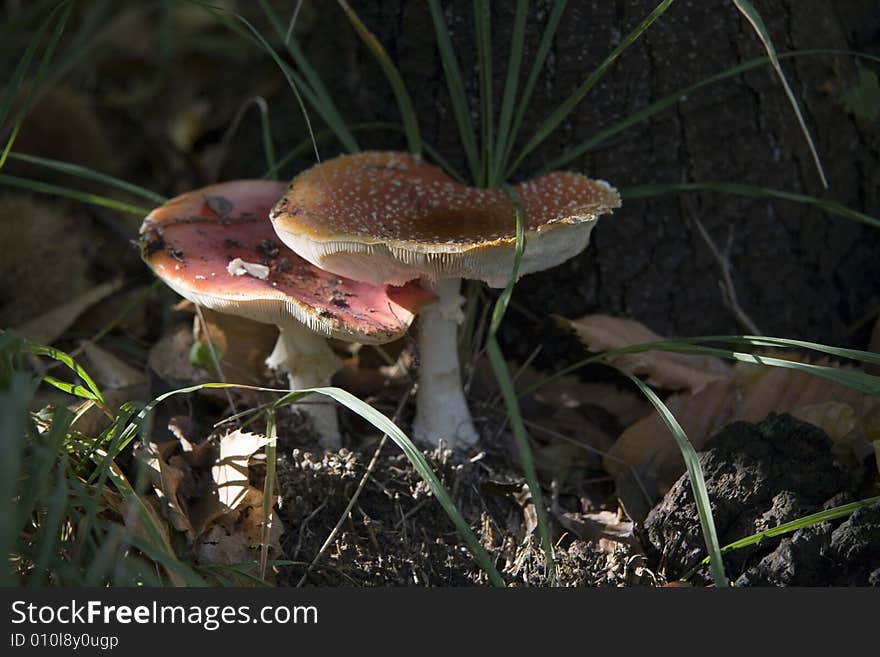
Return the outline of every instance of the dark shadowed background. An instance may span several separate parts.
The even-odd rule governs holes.
[[[577,343],[561,335],[548,317],[553,312],[570,317],[596,312],[635,317],[662,334],[679,336],[745,332],[721,299],[718,264],[688,218],[695,212],[721,249],[727,244],[741,306],[764,333],[864,348],[880,298],[880,232],[799,204],[708,193],[691,193],[689,202],[676,195],[625,202],[623,209],[599,223],[588,251],[551,271],[523,278],[502,335],[511,356],[525,357],[539,341],[544,347],[538,362],[552,368],[570,360]],[[568,168],[609,180],[620,188],[652,183],[735,181],[829,198],[874,216],[878,214],[880,138],[876,123],[847,112],[840,95],[857,80],[858,64],[847,56],[818,55],[782,61],[825,166],[830,189],[823,191],[806,143],[779,81],[768,66],[713,84],[571,163]],[[753,30],[727,0],[680,0],[624,54],[565,124],[526,161],[520,175],[527,175],[563,151],[653,101],[765,52]],[[414,99],[425,138],[464,171],[465,166],[426,2],[351,2],[398,65]],[[657,4],[650,0],[570,2],[524,123],[526,137]],[[354,32],[330,9],[316,16],[300,38],[349,121],[397,120],[396,104],[384,76]],[[779,52],[826,48],[880,53],[880,7],[873,1],[761,0],[756,3]],[[470,2],[443,3],[475,114],[478,95],[475,41]],[[493,38],[496,97],[500,98],[515,3],[493,4]],[[297,108],[285,88],[274,114],[278,136],[293,140],[304,135]],[[535,2],[530,15],[525,63],[535,51],[552,2]],[[379,148],[404,147],[401,139],[390,141],[386,133],[358,136],[363,145]],[[254,157],[259,157],[259,140],[253,127]],[[247,161],[234,172],[245,175]],[[336,154],[328,145],[322,156]]]

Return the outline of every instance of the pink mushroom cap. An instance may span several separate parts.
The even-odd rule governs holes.
[[[145,217],[140,233],[141,256],[151,269],[181,296],[208,308],[282,326],[293,319],[324,336],[371,344],[385,343],[401,337],[407,330],[419,308],[433,300],[433,295],[413,282],[400,286],[373,285],[344,278],[313,266],[280,242],[268,217],[270,210],[284,192],[287,184],[262,180],[243,180],[213,185],[177,196]]]

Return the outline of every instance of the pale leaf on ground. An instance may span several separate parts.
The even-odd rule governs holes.
[[[523,516],[523,525],[526,538],[532,535],[537,527],[538,523],[537,513],[531,493],[527,484],[523,484],[521,488],[512,494],[513,498],[522,510]]]
[[[212,469],[212,475],[217,488],[218,500],[229,509],[236,509],[244,499],[249,486],[248,471],[248,463],[252,455],[261,448],[268,444],[269,440],[266,436],[236,430],[220,438],[220,452],[218,462]]]
[[[157,508],[175,530],[183,533],[199,561],[214,563],[237,563],[254,560],[258,556],[263,514],[263,493],[249,484],[247,464],[254,452],[267,442],[262,436],[236,431],[219,439],[213,438],[193,444],[182,432],[176,441],[149,444],[149,451],[140,451],[151,478]],[[282,526],[271,509],[269,542],[274,554],[278,552]]]
[[[697,356],[657,351],[620,355],[608,360],[615,366],[642,378],[650,385],[664,389],[697,391],[709,383],[729,376],[732,368],[720,359],[708,356]],[[599,314],[595,314],[572,320],[556,316],[556,320],[561,327],[573,331],[589,351],[602,352],[652,342],[661,341],[665,339],[638,321]]]

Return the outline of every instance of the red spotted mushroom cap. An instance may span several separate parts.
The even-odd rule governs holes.
[[[399,287],[379,286],[346,279],[313,266],[280,243],[268,218],[269,210],[282,194],[287,185],[272,181],[249,180],[218,184],[184,194],[156,209],[145,218],[139,234],[142,258],[158,276],[183,297],[208,308],[282,326],[292,318],[325,336],[366,343],[384,343],[400,337],[406,332],[418,308],[432,300],[433,296],[414,283]]]
[[[440,169],[404,152],[368,152],[336,158],[315,166],[297,176],[269,215],[281,240],[306,259],[320,267],[362,281],[399,284],[422,276],[432,280],[449,277],[481,279],[496,287],[506,285],[512,269],[515,239],[515,206],[503,189],[482,189],[460,185]],[[555,266],[584,250],[597,217],[620,206],[619,194],[608,183],[569,172],[556,172],[518,184],[514,188],[521,202],[527,248],[520,266],[521,275]]]

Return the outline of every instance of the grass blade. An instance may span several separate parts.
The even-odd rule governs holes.
[[[58,558],[62,551],[61,546],[60,527],[68,509],[68,483],[76,481],[69,467],[70,459],[64,448],[64,440],[68,433],[74,414],[64,407],[54,410],[50,428],[31,443],[30,464],[27,484],[16,506],[19,513],[19,528],[24,530],[22,519],[26,522],[35,517],[40,517],[40,522],[32,528],[38,530],[34,536],[39,536],[33,549],[35,556],[35,567],[30,572],[27,585],[40,586],[49,570],[53,557]]]
[[[320,162],[320,157],[317,147],[311,122],[303,100],[303,95],[342,140],[342,133],[337,132],[341,126],[344,134],[344,122],[336,122],[328,111],[328,106],[317,98],[309,87],[302,80],[298,74],[283,61],[275,50],[262,35],[244,16],[199,0],[187,0],[204,9],[216,17],[229,28],[241,36],[258,44],[268,53],[282,72],[298,103],[314,146],[316,160]],[[247,29],[243,29],[234,21],[228,20],[227,13],[239,21]]]
[[[556,570],[549,519],[547,515],[533,454],[512,379],[496,336],[512,295],[525,245],[521,203],[515,191],[510,186],[505,186],[505,191],[514,203],[516,210],[516,230],[517,240],[513,267],[509,282],[496,302],[486,342],[486,352],[498,385],[511,427],[536,512],[538,529],[545,554],[546,577],[551,587],[556,585]]]
[[[269,172],[263,177],[277,179],[276,173],[279,167],[277,163],[272,136],[268,104],[263,96],[255,96],[242,102],[224,133],[220,144],[219,151],[210,179],[217,180],[228,155],[230,145],[248,110],[251,106],[256,107],[259,114],[264,154]],[[308,139],[305,144],[310,144]]]
[[[268,169],[273,171],[276,167],[276,156],[271,131],[271,125],[268,114],[268,105],[263,97],[256,97],[254,102],[258,108],[260,115],[262,140]]]
[[[54,489],[46,501],[47,512],[41,524],[40,531],[42,535],[36,548],[36,556],[35,565],[28,580],[28,586],[43,586],[45,577],[50,569],[50,563],[59,553],[59,544],[62,523],[66,515],[68,494],[67,481],[68,474],[67,469],[69,459],[66,452],[60,451],[56,469],[55,484]],[[52,432],[63,436],[72,418],[72,414],[66,409],[59,409],[53,422]],[[57,422],[62,429],[56,431],[55,426]],[[60,448],[60,439],[56,443]]]
[[[518,106],[503,155],[503,160],[498,166],[501,172],[505,173],[509,170],[507,165],[509,161],[536,83],[540,74],[568,0],[556,0],[554,6],[544,30],[529,76],[524,87],[523,94],[519,101]]]
[[[747,344],[753,346],[777,347],[807,349],[857,361],[868,363],[880,364],[880,354],[866,351],[829,346],[817,343],[793,339],[769,337],[765,336],[722,336],[718,337],[708,336],[701,338],[693,338],[695,342],[723,341],[736,344]]]
[[[25,162],[84,179],[95,181],[131,194],[138,197],[160,205],[166,202],[166,198],[156,193],[131,183],[97,171],[84,166],[52,159],[44,158],[13,151],[9,153],[9,159]]]
[[[52,184],[4,174],[0,174],[0,186],[5,186],[19,188],[38,193],[60,197],[69,198],[89,204],[104,207],[126,213],[142,216],[148,215],[151,210],[94,194]]]
[[[519,392],[519,396],[530,394],[544,385],[590,364],[605,363],[616,356],[655,350],[696,355],[707,355],[759,365],[780,367],[797,370],[841,384],[871,395],[880,395],[880,377],[856,370],[849,370],[831,366],[820,365],[715,347],[702,346],[702,342],[728,342],[758,346],[805,348],[866,362],[880,362],[880,355],[871,353],[832,347],[808,342],[758,336],[705,336],[701,337],[646,343],[612,350],[591,356],[559,370],[543,380]]]
[[[856,361],[867,363],[880,364],[880,354],[866,351],[836,347],[801,340],[763,336],[739,335],[722,335],[718,336],[702,336],[690,338],[677,338],[673,340],[650,343],[659,348],[669,347],[670,349],[685,348],[689,345],[699,345],[709,343],[716,343],[737,344],[760,347],[805,349]]]
[[[699,346],[673,342],[666,345],[659,350],[692,355],[710,355],[752,364],[778,367],[802,371],[851,388],[870,395],[880,395],[880,377],[860,371],[847,369],[831,366],[821,365],[762,355],[711,347]]]
[[[801,194],[740,183],[726,182],[701,182],[697,183],[675,183],[648,185],[626,188],[620,190],[621,197],[628,200],[651,197],[665,194],[674,193],[700,191],[709,191],[732,194],[747,197],[777,199],[802,203],[814,206],[831,215],[837,216],[880,228],[880,220],[831,200],[821,199]]]
[[[684,458],[708,554],[711,558],[710,566],[713,579],[717,587],[728,587],[728,582],[724,570],[719,542],[704,478],[698,456],[684,431],[674,416],[649,386],[633,375],[622,370],[618,370],[633,382],[653,405],[674,438]]]
[[[508,185],[504,185],[504,190],[515,206],[516,236],[513,268],[507,285],[499,296],[494,308],[490,325],[489,334],[493,336],[497,333],[510,301],[517,278],[520,264],[526,245],[524,232],[521,202],[515,190]]]
[[[770,63],[770,57],[759,57],[735,66],[679,90],[662,98],[631,114],[617,123],[598,133],[544,165],[537,173],[540,175],[560,169],[593,148],[612,137],[662,111],[684,100],[699,89],[735,76]],[[815,49],[813,50],[793,51],[778,55],[779,59],[821,55],[843,55],[880,62],[880,58],[869,54],[851,51],[827,49]]]
[[[732,550],[744,548],[758,543],[766,538],[772,538],[824,522],[848,516],[859,509],[880,503],[880,496],[861,500],[818,512],[777,526],[772,528],[735,541],[721,548],[722,554]],[[707,557],[700,563],[708,565],[711,561],[711,557]]]
[[[356,153],[361,150],[354,136],[341,116],[320,76],[310,64],[294,39],[290,38],[288,34],[289,28],[285,28],[270,4],[267,0],[258,0],[261,8],[278,36],[283,42],[288,52],[305,78],[298,81],[300,87],[304,92],[308,92],[309,101],[325,122],[334,132],[340,142],[349,153]]]
[[[453,112],[458,128],[462,145],[469,165],[472,181],[476,182],[479,178],[481,169],[474,131],[466,98],[465,89],[457,59],[448,31],[442,11],[438,0],[429,0],[432,19],[435,28],[437,44],[446,80]]]
[[[267,414],[267,427],[266,434],[269,441],[265,448],[266,466],[263,495],[263,513],[261,531],[260,560],[260,579],[265,581],[268,564],[268,556],[270,529],[270,524],[273,513],[274,502],[273,502],[275,482],[277,439],[277,435],[274,411],[270,410]]]
[[[591,74],[541,125],[506,172],[505,179],[510,178],[525,158],[551,134],[555,131],[564,120],[569,116],[591,88],[602,78],[605,73],[621,54],[631,45],[670,7],[674,0],[662,0],[655,8],[635,29],[631,31],[611,53]]]
[[[297,75],[280,57],[260,33],[249,21],[239,14],[232,14],[248,28],[280,68],[296,98],[303,116],[314,147],[316,159],[320,162],[320,156],[318,151],[313,129],[302,97],[299,90],[299,86],[306,86],[297,82]],[[329,114],[326,107],[316,101],[312,101],[313,105],[327,122]],[[340,136],[338,130],[334,127],[334,123],[328,122],[329,126]]]
[[[35,344],[26,340],[22,340],[21,345],[22,351],[30,354],[49,358],[64,365],[83,381],[87,388],[83,393],[88,399],[92,399],[103,405],[105,402],[100,390],[95,382],[83,368],[68,354],[60,350],[47,346]],[[53,377],[45,377],[45,379],[49,379]]]
[[[5,89],[0,104],[0,126],[1,128],[10,110],[15,97],[26,76],[37,48],[42,39],[45,32],[61,5],[57,5],[51,12],[31,38]]]
[[[64,11],[59,18],[51,34],[33,82],[30,87],[26,98],[18,114],[16,121],[9,138],[0,158],[0,169],[2,169],[17,137],[19,131],[30,109],[35,92],[44,80],[46,73],[73,7],[73,1],[67,1],[58,6],[64,7]]]
[[[504,89],[499,120],[497,140],[488,186],[493,187],[501,185],[504,181],[501,177],[504,171],[504,154],[507,150],[507,142],[511,131],[516,94],[520,73],[525,37],[525,30],[529,4],[527,0],[517,0],[517,6],[514,20],[507,74]]]
[[[749,0],[732,0],[735,6],[751,25],[761,41],[783,86],[784,90],[795,113],[802,132],[807,142],[823,186],[827,190],[829,186],[817,150],[803,117],[798,103],[782,69],[770,36],[759,13]]]
[[[538,529],[545,555],[545,568],[547,580],[550,586],[557,586],[556,569],[549,523],[534,459],[529,442],[529,435],[523,420],[518,400],[505,359],[495,336],[490,334],[486,342],[486,353],[496,379],[507,414],[525,476],[536,512]]]
[[[481,156],[480,177],[476,182],[477,186],[484,187],[488,185],[493,167],[494,139],[493,130],[494,122],[493,99],[492,52],[491,41],[491,13],[488,0],[474,0],[474,14],[476,26],[476,35],[478,55],[478,70],[480,91],[481,139]]]
[[[416,112],[409,93],[398,70],[380,42],[364,24],[356,13],[345,0],[337,0],[363,42],[372,53],[382,69],[393,91],[402,120],[410,153],[420,155],[422,150],[421,139]]]
[[[5,504],[9,503],[21,494],[20,488],[24,451],[23,447],[26,435],[33,433],[33,424],[28,414],[28,410],[34,391],[34,383],[31,377],[22,372],[12,372],[0,390],[0,494]],[[0,512],[0,549],[4,555],[11,555],[15,550],[15,544],[21,528],[18,513]],[[0,585],[11,586],[16,583],[12,569],[8,565],[0,570]]]
[[[85,387],[77,384],[73,384],[63,381],[51,376],[44,376],[42,381],[68,394],[84,399],[98,402],[97,397]]]

